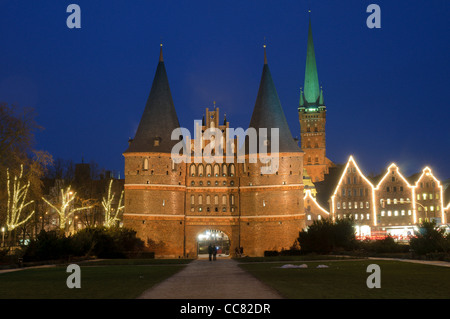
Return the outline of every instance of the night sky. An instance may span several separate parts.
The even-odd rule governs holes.
[[[201,119],[205,108],[212,108],[214,100],[232,127],[248,127],[255,102],[263,65],[263,44],[266,37],[268,63],[293,136],[300,137],[297,107],[304,78],[308,24],[308,8],[310,3],[317,66],[327,108],[327,156],[336,163],[345,163],[350,155],[354,156],[364,173],[383,173],[391,162],[396,162],[407,177],[429,165],[440,180],[450,178],[450,131],[449,127],[450,103],[450,0],[412,1],[349,0],[343,1],[251,1],[80,1],[0,1],[0,102],[35,108],[38,122],[45,130],[37,134],[36,148],[46,150],[56,158],[71,159],[75,162],[96,162],[102,167],[123,175],[124,161],[122,154],[135,133],[149,93],[158,61],[161,39],[164,45],[164,58],[174,102],[181,125],[192,131],[194,119]],[[67,5],[75,3],[81,7],[81,29],[70,29],[66,27]],[[381,29],[368,29],[366,8],[371,2],[381,6]]]

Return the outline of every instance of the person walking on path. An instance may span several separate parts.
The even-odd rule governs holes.
[[[212,256],[215,249],[213,247],[211,243],[210,243],[208,247],[209,261],[212,261]]]

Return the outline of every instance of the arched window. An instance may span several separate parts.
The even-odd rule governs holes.
[[[147,158],[145,158],[143,164],[143,170],[148,170],[149,166],[149,163]]]
[[[206,198],[206,205],[210,205],[211,201],[210,199],[210,195],[207,195]]]
[[[199,195],[198,198],[198,204],[200,205],[204,204],[202,202],[202,197],[203,199],[202,195]]]
[[[230,164],[230,176],[234,176],[235,174],[235,165],[234,164]]]
[[[226,205],[227,201],[227,197],[228,196],[224,195],[222,197],[222,205]]]
[[[231,195],[230,196],[230,205],[235,205],[235,198],[233,194]]]
[[[214,167],[214,176],[218,177],[220,174],[220,168],[219,164],[215,164]]]
[[[190,174],[191,176],[195,176],[196,170],[195,164],[191,164],[190,167]]]
[[[222,176],[226,176],[227,174],[227,166],[228,165],[224,164],[222,166]]]
[[[214,199],[214,203],[215,205],[219,205],[219,196],[217,195],[215,195]]]
[[[201,176],[199,177],[203,176],[204,172],[204,168],[203,164],[199,164],[198,169],[198,176]]]
[[[206,174],[208,177],[211,176],[211,166],[209,163],[206,167]]]
[[[193,195],[191,195],[191,205],[194,205],[195,203],[195,196]]]

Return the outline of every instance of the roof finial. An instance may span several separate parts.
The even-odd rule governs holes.
[[[159,62],[164,62],[163,57],[163,52],[162,50],[163,44],[161,39],[160,46],[160,53]]]
[[[264,64],[268,64],[267,62],[266,47],[266,37],[264,37],[264,42],[263,46],[264,50]]]

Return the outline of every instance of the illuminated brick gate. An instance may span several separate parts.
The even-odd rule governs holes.
[[[267,153],[275,157],[279,165],[276,173],[264,174],[262,169],[268,166],[260,161],[253,163],[249,162],[250,155],[262,156],[258,145],[256,151],[250,148],[246,139],[245,148],[245,163],[237,162],[238,140],[232,137],[216,142],[221,143],[225,154],[230,140],[233,156],[224,157],[223,163],[209,163],[204,160],[200,163],[175,163],[170,153],[179,140],[171,140],[171,133],[180,126],[171,95],[161,50],[160,59],[147,103],[134,139],[130,140],[129,147],[125,153],[125,201],[124,226],[135,230],[157,257],[196,257],[198,249],[197,236],[209,228],[224,232],[230,240],[232,256],[236,248],[243,247],[245,254],[251,256],[264,256],[264,251],[288,249],[294,245],[300,231],[304,226],[303,201],[303,153],[291,134],[272,79],[264,50],[264,63],[261,81],[250,125],[257,133],[257,143],[262,139],[267,148]],[[201,129],[217,128],[224,131],[230,126],[225,117],[221,122],[219,109],[214,106],[213,110],[206,109]],[[262,128],[271,133],[271,128],[279,129],[279,148],[272,153],[272,137],[259,135]],[[211,140],[203,141],[201,145],[203,151]]]

